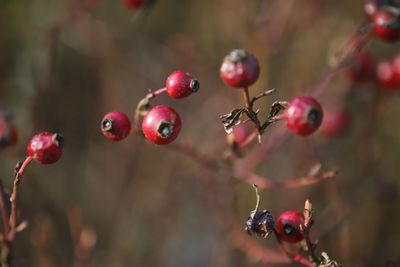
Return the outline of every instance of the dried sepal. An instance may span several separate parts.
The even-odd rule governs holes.
[[[265,210],[259,210],[260,200],[260,196],[258,191],[258,187],[256,185],[252,185],[255,190],[256,194],[256,206],[254,210],[250,212],[250,215],[246,223],[245,229],[248,233],[250,235],[253,233],[263,238],[267,238],[273,231],[274,230],[275,222],[273,217],[269,211]]]
[[[230,113],[220,116],[221,121],[223,124],[226,133],[230,134],[232,131],[233,127],[241,122],[241,117],[246,110],[247,109],[242,108],[238,108],[231,111]]]
[[[322,252],[321,255],[322,260],[319,264],[318,267],[342,267],[344,266],[334,260],[330,258],[326,252]]]
[[[304,227],[308,228],[311,227],[311,226],[313,222],[313,207],[311,202],[307,199],[305,202],[304,213]]]
[[[276,101],[271,105],[271,109],[269,115],[269,119],[271,119],[276,116],[279,112],[287,108],[288,102],[284,101]]]

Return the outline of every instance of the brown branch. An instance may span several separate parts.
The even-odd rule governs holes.
[[[10,200],[11,204],[11,211],[9,221],[9,225],[10,227],[7,238],[9,242],[13,241],[16,233],[17,225],[17,216],[18,212],[17,203],[17,199],[19,186],[22,178],[22,175],[25,169],[29,164],[32,160],[32,158],[28,156],[22,164],[18,163],[17,164],[15,171],[16,171],[15,176],[15,178],[13,184],[13,190],[11,194]]]
[[[250,101],[250,105],[253,106],[256,101],[275,92],[276,91],[275,87],[274,89],[272,89],[265,91],[262,93],[253,97]]]
[[[3,227],[3,236],[6,236],[9,231],[9,226],[8,222],[9,216],[9,208],[6,203],[8,202],[8,197],[5,191],[5,189],[1,178],[0,180],[0,210],[2,219]]]
[[[265,247],[254,240],[244,233],[243,228],[235,224],[231,223],[226,230],[230,239],[235,247],[241,250],[246,253],[248,257],[259,260],[264,263],[290,263],[290,259],[283,254],[278,251]]]
[[[335,177],[338,173],[335,171],[329,171],[313,176],[306,176],[297,178],[282,180],[275,180],[268,178],[262,176],[251,172],[234,174],[234,178],[239,179],[237,180],[243,181],[251,185],[256,184],[260,189],[281,188],[296,188],[311,185],[327,179]]]
[[[168,144],[167,148],[177,152],[190,158],[195,162],[197,163],[206,169],[209,170],[216,172],[218,168],[218,160],[210,155],[200,152],[193,144],[189,143],[173,143],[169,145]]]

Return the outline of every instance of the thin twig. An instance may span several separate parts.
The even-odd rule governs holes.
[[[0,180],[0,209],[2,218],[3,226],[3,236],[7,236],[7,234],[9,231],[9,221],[8,223],[9,217],[9,206],[8,208],[6,204],[8,201],[8,197],[5,192],[5,189],[1,178]]]
[[[274,234],[278,242],[280,249],[290,258],[294,261],[295,261],[305,266],[310,267],[314,267],[316,266],[307,259],[300,255],[300,254],[289,251],[283,243],[283,242],[278,233],[274,229]]]
[[[210,170],[215,171],[218,169],[218,159],[214,158],[207,154],[203,153],[196,149],[192,144],[188,143],[173,143],[169,145],[168,144],[167,148],[178,152],[190,158],[195,162],[199,164],[206,169]]]
[[[257,174],[248,172],[249,173],[238,173],[233,176],[237,179],[243,181],[251,185],[256,183],[260,189],[281,188],[296,188],[311,185],[327,179],[335,177],[337,173],[336,171],[327,171],[315,176],[306,176],[297,178],[282,180],[275,180],[268,178],[262,176]]]
[[[275,92],[276,91],[275,87],[274,89],[272,89],[265,91],[262,93],[253,97],[250,101],[250,105],[253,106],[256,101]]]
[[[10,215],[9,222],[10,229],[8,235],[8,241],[13,242],[17,227],[17,215],[18,211],[17,204],[18,189],[22,178],[22,175],[27,165],[32,161],[32,157],[27,157],[20,167],[19,164],[17,164],[15,177],[13,185],[13,190],[10,198],[11,206],[11,211]]]

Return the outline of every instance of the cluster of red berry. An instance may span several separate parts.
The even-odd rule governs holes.
[[[258,61],[256,57],[247,51],[237,49],[230,52],[224,59],[220,69],[220,76],[224,83],[232,88],[243,89],[246,107],[241,109],[236,109],[229,114],[222,116],[223,121],[225,128],[228,133],[234,132],[234,142],[240,146],[248,141],[247,137],[251,134],[247,124],[241,124],[240,117],[242,113],[247,115],[248,119],[254,123],[255,129],[260,136],[267,126],[272,123],[279,120],[285,120],[288,130],[298,135],[304,136],[312,134],[318,129],[322,122],[323,116],[323,111],[319,102],[311,96],[297,96],[288,102],[284,101],[278,101],[273,104],[271,110],[270,115],[264,123],[261,123],[257,113],[253,109],[254,102],[270,93],[264,93],[251,99],[247,88],[256,82],[260,73],[260,69]]]
[[[135,116],[135,123],[141,123],[141,130],[145,137],[151,142],[155,144],[162,145],[171,143],[178,137],[181,127],[181,119],[179,115],[173,108],[163,105],[151,107],[149,101],[153,98],[165,92],[172,98],[177,99],[185,98],[198,91],[200,87],[198,80],[194,79],[192,75],[182,70],[176,70],[168,76],[166,83],[164,88],[159,89],[153,93],[149,93],[138,105]],[[106,138],[112,141],[118,141],[123,139],[130,133],[131,125],[129,118],[123,113],[116,110],[105,115],[101,122],[101,131]]]
[[[246,224],[245,230],[250,234],[254,233],[259,236],[266,238],[273,232],[281,239],[289,243],[296,243],[304,239],[304,237],[302,229],[304,224],[304,215],[299,212],[291,210],[286,211],[281,214],[276,221],[274,219],[270,212],[266,210],[259,210],[260,201],[260,197],[257,186],[253,185],[256,191],[256,196],[257,200],[255,209],[251,212]]]
[[[347,73],[350,80],[356,83],[369,81],[376,83],[378,88],[383,90],[390,91],[400,89],[400,54],[398,54],[389,59],[379,61],[376,65],[372,56],[369,52],[365,51],[361,51],[354,60],[352,65],[348,68]]]

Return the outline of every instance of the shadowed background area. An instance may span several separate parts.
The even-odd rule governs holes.
[[[166,104],[177,110],[182,117],[182,130],[176,142],[190,142],[201,151],[217,157],[227,149],[226,138],[219,116],[243,105],[241,91],[224,86],[219,77],[219,67],[224,56],[233,48],[242,48],[252,52],[258,58],[261,68],[260,78],[249,90],[254,95],[275,87],[278,92],[259,101],[256,106],[262,117],[266,115],[272,102],[276,100],[286,100],[305,92],[317,82],[324,73],[330,59],[348,37],[364,22],[363,1],[330,0],[268,0],[250,1],[228,0],[159,0],[148,10],[130,10],[120,1],[60,1],[21,1],[1,0],[0,8],[0,106],[13,114],[19,136],[17,145],[0,150],[0,176],[7,187],[11,188],[15,163],[25,158],[27,140],[35,133],[46,130],[63,133],[65,140],[65,150],[62,158],[57,164],[47,165],[32,164],[25,173],[19,197],[20,217],[29,221],[29,228],[17,235],[13,255],[17,266],[172,266],[230,266],[278,266],[259,262],[233,246],[225,230],[209,196],[210,188],[199,180],[208,175],[196,162],[176,151],[148,143],[139,136],[132,135],[120,142],[111,143],[100,134],[100,121],[103,115],[112,110],[124,111],[132,119],[137,102],[149,91],[164,87],[166,77],[177,68],[187,70],[200,81],[201,91],[183,100],[175,100],[163,95],[154,100],[154,104]],[[319,247],[345,266],[358,267],[385,266],[390,260],[400,265],[399,242],[399,171],[400,125],[397,120],[400,109],[398,92],[381,92],[374,83],[352,84],[341,71],[325,87],[319,99],[323,107],[346,106],[352,116],[351,125],[343,136],[333,139],[324,138],[319,131],[307,139],[291,135],[289,139],[267,156],[255,171],[276,180],[300,177],[319,159],[326,168],[337,168],[341,171],[335,178],[305,187],[290,189],[271,189],[262,191],[261,207],[269,210],[276,217],[285,210],[302,210],[304,201],[309,198],[314,204],[316,223],[312,231],[312,239],[319,239]],[[230,187],[222,189],[220,195],[236,223],[243,225],[255,203],[254,190],[247,184],[226,176],[224,181],[232,179]],[[398,44],[389,44],[373,39],[365,46],[378,61],[389,57],[398,51]],[[76,244],[81,237],[86,243],[95,245],[84,265],[78,265],[79,248]],[[264,246],[279,249],[274,238],[264,240],[253,237]],[[274,125],[263,135],[263,143],[270,142],[268,133],[278,127]]]

